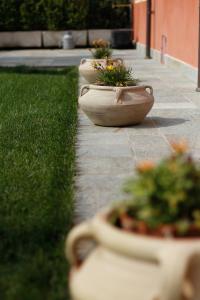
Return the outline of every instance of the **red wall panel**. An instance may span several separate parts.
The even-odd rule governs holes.
[[[162,46],[162,41],[165,41],[164,51],[169,55],[181,60],[196,67],[198,64],[198,26],[199,22],[198,15],[198,0],[152,0],[152,47],[160,51]],[[135,3],[134,8],[134,23],[135,39],[139,42],[145,44],[146,18],[146,2]]]
[[[134,29],[133,27],[134,33],[134,38],[136,41],[144,44],[145,42],[146,33],[145,35],[146,21],[146,3],[144,2],[140,2],[142,3],[135,4],[134,7]]]

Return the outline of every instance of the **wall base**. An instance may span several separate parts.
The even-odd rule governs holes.
[[[184,73],[185,76],[196,82],[198,77],[198,69],[186,63],[171,56],[167,54],[166,53],[163,57],[163,61],[165,65],[173,68],[180,72]],[[151,54],[152,58],[161,63],[162,57],[161,52],[155,49],[151,49]],[[146,54],[145,53],[146,48],[144,44],[138,43],[137,44],[137,50],[139,54],[145,57]]]

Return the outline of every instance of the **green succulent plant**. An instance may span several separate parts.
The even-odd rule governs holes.
[[[132,68],[127,69],[121,62],[112,60],[107,60],[107,65],[105,66],[97,62],[94,66],[98,73],[96,84],[108,86],[133,86],[137,85],[138,81],[138,80],[133,78],[132,72]]]
[[[109,42],[106,41],[102,39],[97,39],[99,40],[94,40],[93,43],[92,42],[94,48],[90,50],[94,59],[106,59],[111,57],[112,55],[112,50],[110,46]]]
[[[120,215],[124,214],[130,219],[134,220],[130,226],[129,230],[137,230],[137,226],[143,224],[146,232],[151,232],[155,233],[161,230],[166,231],[170,229],[170,234],[181,235],[186,235],[190,232],[200,235],[200,166],[186,153],[184,143],[173,144],[174,152],[171,156],[163,160],[157,165],[149,161],[144,162],[138,165],[136,178],[129,180],[125,185],[125,190],[129,199],[115,208],[112,216],[112,220],[116,225],[119,220]]]

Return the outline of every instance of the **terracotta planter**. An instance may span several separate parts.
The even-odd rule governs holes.
[[[200,300],[200,239],[169,239],[155,238],[137,234],[129,233],[120,230],[109,224],[106,220],[107,211],[97,216],[92,220],[75,227],[68,236],[67,245],[67,255],[72,265],[72,270],[70,280],[70,289],[73,300],[174,300]],[[96,241],[97,245],[86,258],[84,262],[80,263],[79,255],[76,250],[80,241],[90,239]]]
[[[121,126],[132,125],[140,123],[144,120],[145,117],[151,109],[154,103],[153,90],[151,86],[141,86],[119,87],[100,86],[94,85],[86,85],[82,87],[80,94],[79,101],[80,107],[94,124],[104,126]]]
[[[88,82],[89,83],[95,83],[95,82],[97,78],[97,74],[98,74],[96,70],[94,69],[93,65],[95,62],[100,63],[104,66],[106,65],[106,59],[87,59],[83,58],[80,63],[79,70],[80,75],[85,78]],[[123,63],[123,61],[121,58],[117,58],[115,59],[111,59],[115,62]]]

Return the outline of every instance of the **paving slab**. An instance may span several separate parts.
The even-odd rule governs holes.
[[[78,66],[80,62],[81,58],[85,57],[86,58],[91,57],[91,54],[89,50],[85,48],[77,48],[69,50],[63,49],[39,49],[17,50],[0,50],[0,67],[13,66],[11,67],[23,65],[34,67],[60,67],[71,66],[75,65]],[[127,56],[127,58],[132,57],[133,50],[114,50],[113,55],[115,57]]]

